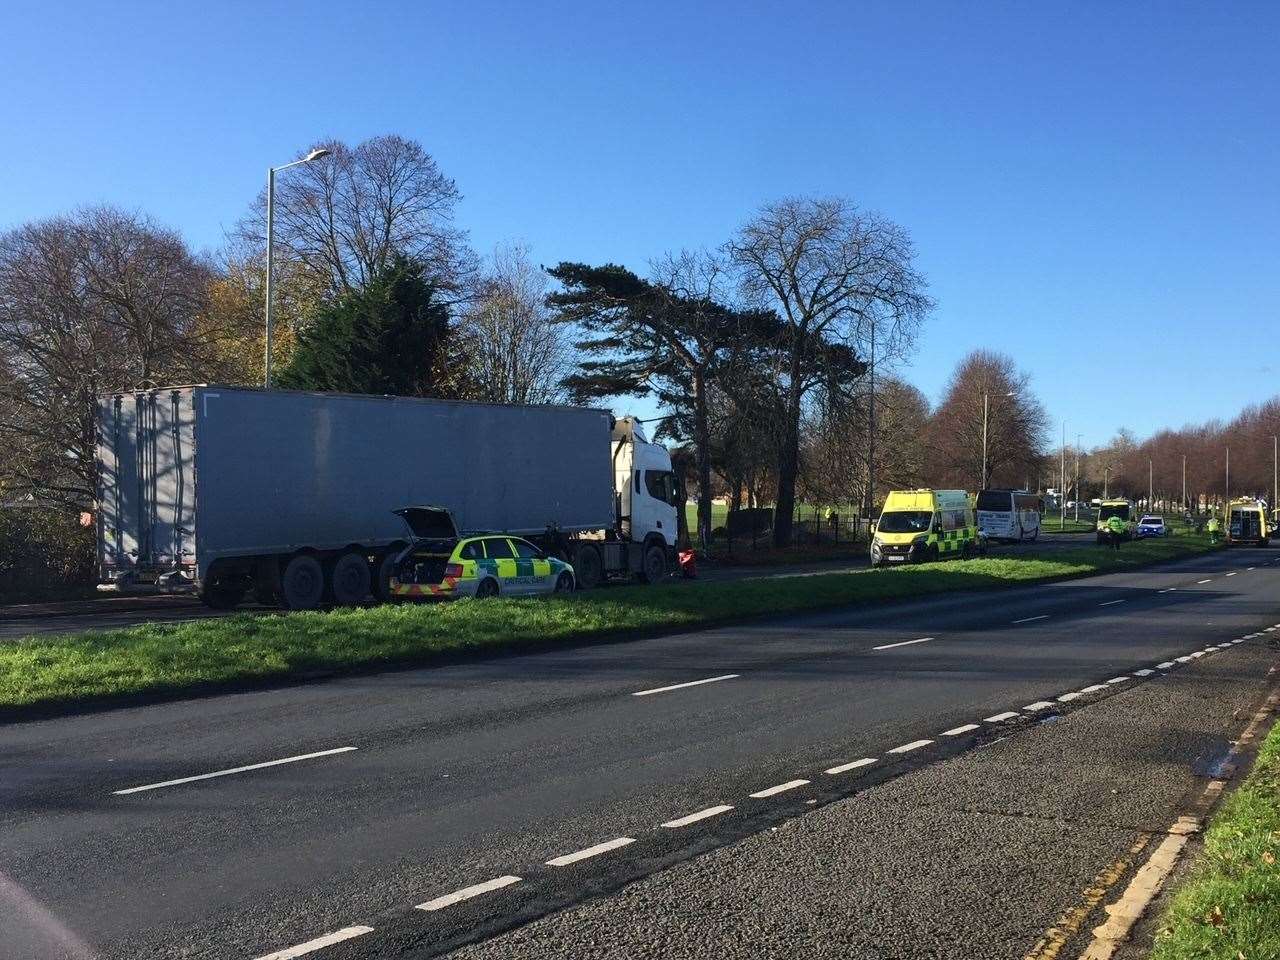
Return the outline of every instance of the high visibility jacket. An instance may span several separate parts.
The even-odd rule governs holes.
[[[1114,534],[1123,534],[1126,529],[1125,523],[1121,518],[1113,516],[1107,520],[1107,526],[1109,531]]]
[[[1211,517],[1208,522],[1207,527],[1210,532],[1217,532],[1219,529],[1219,520],[1215,517]]]

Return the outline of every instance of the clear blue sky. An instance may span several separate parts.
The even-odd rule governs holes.
[[[12,3],[6,12],[6,68],[0,72],[1,228],[99,200],[142,210],[179,229],[197,248],[214,248],[260,187],[268,164],[285,162],[321,136],[350,141],[390,131],[420,139],[464,192],[459,221],[482,252],[506,237],[527,239],[539,260],[618,261],[640,270],[664,250],[717,245],[762,202],[788,193],[843,194],[902,223],[913,235],[938,304],[907,375],[935,400],[957,358],[973,347],[1005,348],[1026,368],[1056,421],[1098,443],[1123,424],[1144,435],[1162,425],[1223,416],[1280,390],[1280,3],[1261,3],[494,3],[259,2],[204,4]]]

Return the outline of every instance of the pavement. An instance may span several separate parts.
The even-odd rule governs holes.
[[[1024,957],[1134,843],[1167,827],[1181,799],[1211,768],[1264,693],[1280,630],[1280,554],[1243,548],[1127,573],[992,593],[956,594],[877,610],[829,611],[715,630],[37,721],[0,727],[0,921],[6,957],[285,957],[670,956]]]

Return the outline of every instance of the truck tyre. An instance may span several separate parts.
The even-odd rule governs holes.
[[[244,597],[245,591],[242,587],[223,585],[214,585],[203,590],[200,597],[203,603],[211,609],[220,610],[230,610],[237,606]]]
[[[376,573],[373,577],[371,587],[375,600],[382,602],[394,602],[396,598],[392,595],[390,582],[395,571],[397,551],[393,550],[381,556],[376,562]]]
[[[369,595],[371,583],[371,575],[368,563],[361,554],[354,552],[347,552],[336,558],[329,567],[328,574],[330,594],[334,603],[341,606],[353,606],[364,601]]]
[[[640,577],[643,582],[650,584],[658,583],[666,577],[667,571],[667,565],[665,552],[662,547],[651,545],[644,552]]]
[[[577,584],[580,589],[591,589],[600,585],[603,580],[603,566],[600,554],[596,547],[589,545],[582,545],[575,551],[573,562]]]
[[[325,587],[324,571],[320,562],[315,557],[308,554],[300,554],[289,560],[283,572],[281,580],[281,602],[283,607],[290,610],[312,610],[320,607],[324,597]]]

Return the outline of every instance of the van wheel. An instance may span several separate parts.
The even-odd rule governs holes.
[[[603,579],[603,567],[601,557],[597,548],[591,545],[582,545],[575,551],[572,562],[577,580],[577,584],[580,589],[591,589],[599,586]]]
[[[319,608],[323,600],[325,585],[324,571],[321,564],[315,557],[308,554],[301,554],[292,558],[285,567],[281,580],[281,605],[290,610],[311,610]]]
[[[659,582],[666,577],[667,567],[665,553],[662,548],[655,546],[650,546],[645,551],[643,558],[640,576],[643,582],[650,584]]]
[[[368,563],[363,556],[355,552],[349,552],[341,555],[331,564],[328,577],[331,596],[335,604],[342,606],[353,606],[365,600],[370,593],[371,581],[371,574]]]

